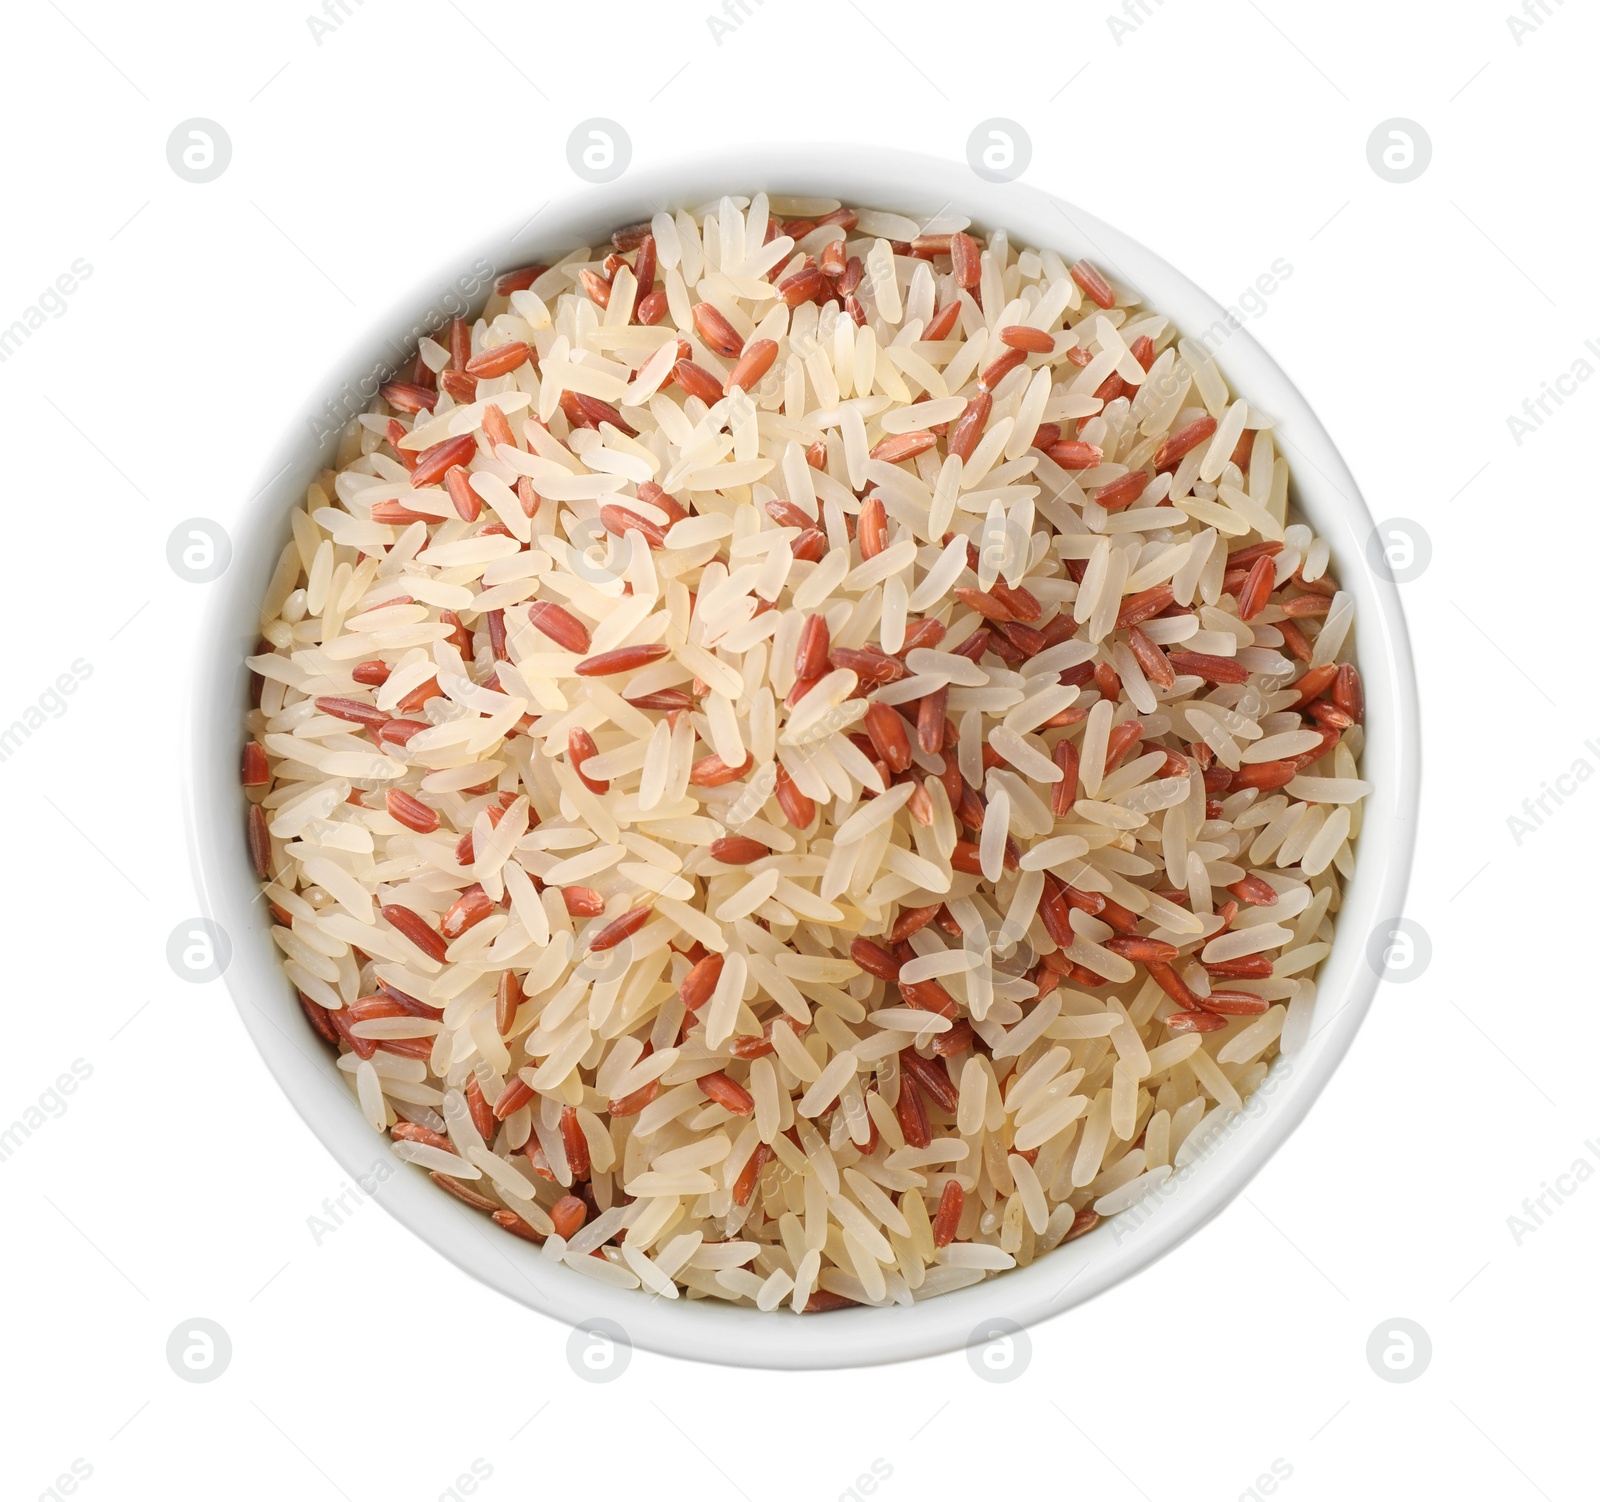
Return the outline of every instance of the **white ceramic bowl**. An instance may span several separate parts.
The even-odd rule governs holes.
[[[1206,1153],[1141,1205],[1026,1267],[908,1308],[852,1309],[811,1317],[761,1313],[708,1301],[666,1301],[607,1287],[549,1262],[407,1168],[383,1182],[378,1198],[397,1219],[465,1271],[521,1303],[574,1326],[600,1317],[616,1322],[636,1346],[672,1355],[739,1365],[800,1369],[890,1362],[956,1349],[999,1319],[1026,1325],[1062,1313],[1146,1267],[1188,1237],[1236,1196],[1301,1120],[1350,1044],[1377,988],[1365,951],[1375,926],[1400,914],[1411,861],[1420,771],[1416,691],[1406,630],[1394,583],[1376,577],[1366,558],[1373,523],[1347,467],[1298,390],[1244,329],[1230,334],[1217,356],[1232,389],[1276,418],[1291,462],[1297,508],[1332,548],[1339,579],[1356,598],[1357,651],[1368,703],[1364,775],[1374,784],[1331,955],[1322,968],[1317,1031],[1297,1055],[1279,1060],[1261,1090]],[[1194,335],[1224,315],[1216,302],[1141,244],[1031,185],[981,181],[966,165],[899,153],[807,145],[732,152],[569,194],[546,207],[519,239],[513,226],[463,255],[398,305],[308,393],[303,417],[264,460],[261,482],[236,526],[231,571],[216,585],[193,700],[190,840],[204,908],[230,935],[234,952],[226,977],[247,1029],[292,1103],[349,1175],[391,1160],[303,1016],[281,970],[247,855],[238,767],[248,689],[243,660],[258,640],[258,605],[288,530],[287,515],[333,450],[313,436],[330,396],[353,393],[347,416],[366,408],[373,372],[396,362],[395,344],[479,256],[497,270],[606,240],[612,229],[665,207],[704,202],[728,191],[835,195],[849,202],[925,215],[949,208],[1010,232],[1013,241],[1091,257]]]

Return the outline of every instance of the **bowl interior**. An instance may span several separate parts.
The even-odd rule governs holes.
[[[1222,307],[1149,250],[1072,206],[1023,183],[989,183],[961,164],[906,154],[810,146],[721,155],[579,191],[465,252],[374,325],[370,335],[336,363],[260,471],[261,479],[235,518],[233,566],[215,588],[191,709],[190,845],[205,912],[225,928],[233,947],[226,979],[247,1029],[291,1101],[339,1162],[409,1228],[466,1271],[530,1307],[574,1325],[603,1317],[646,1350],[723,1363],[794,1369],[887,1362],[954,1349],[1004,1319],[1022,1326],[1064,1311],[1117,1283],[1178,1245],[1238,1193],[1303,1116],[1348,1047],[1377,987],[1365,948],[1375,926],[1400,915],[1411,859],[1420,768],[1415,683],[1397,589],[1367,564],[1372,519],[1335,447],[1297,390],[1246,329],[1230,326]],[[249,681],[242,659],[257,646],[259,602],[288,531],[288,513],[335,450],[339,427],[361,410],[419,333],[484,301],[495,272],[606,239],[615,226],[649,217],[655,210],[758,191],[825,195],[917,216],[961,211],[983,227],[1005,227],[1014,241],[1092,258],[1192,336],[1223,328],[1217,359],[1231,389],[1275,418],[1299,513],[1330,543],[1341,582],[1356,598],[1356,650],[1369,702],[1364,774],[1371,782],[1354,876],[1346,887],[1333,950],[1321,969],[1315,1031],[1299,1053],[1277,1061],[1262,1088],[1192,1162],[1146,1200],[1081,1239],[984,1283],[904,1308],[852,1309],[814,1318],[767,1315],[706,1300],[670,1302],[611,1288],[548,1261],[398,1162],[365,1121],[322,1042],[307,1025],[279,965],[246,851],[237,765]]]

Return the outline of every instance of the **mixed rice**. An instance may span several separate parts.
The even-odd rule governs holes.
[[[607,245],[501,275],[480,319],[443,325],[344,435],[334,468],[312,483],[266,595],[244,767],[250,841],[286,972],[373,1128],[449,1193],[572,1270],[620,1286],[800,1311],[921,1299],[1029,1262],[1156,1189],[1306,1036],[1360,819],[1361,684],[1349,660],[1353,604],[1328,575],[1329,550],[1289,513],[1289,474],[1266,415],[1230,395],[1210,354],[1094,266],[939,220],[755,194],[621,228]]]

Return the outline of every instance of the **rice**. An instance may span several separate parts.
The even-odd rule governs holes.
[[[1328,547],[1290,511],[1289,474],[1267,416],[1232,394],[1209,355],[1087,264],[899,214],[756,196],[657,215],[604,246],[503,276],[479,319],[441,330],[343,433],[335,465],[310,485],[264,599],[244,776],[252,848],[285,971],[367,1120],[406,1162],[568,1271],[670,1298],[719,1298],[767,1312],[913,1302],[1025,1265],[1155,1190],[1312,1030],[1317,986],[1361,824],[1362,691],[1350,654],[1354,615]]]

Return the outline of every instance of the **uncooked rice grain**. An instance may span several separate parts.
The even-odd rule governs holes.
[[[1350,656],[1354,612],[1327,546],[1291,511],[1289,470],[1267,415],[1231,393],[1211,356],[1090,264],[901,214],[754,195],[672,212],[504,279],[478,318],[436,331],[341,436],[334,464],[310,485],[264,599],[243,779],[274,942],[308,1019],[334,1045],[356,1109],[418,1170],[568,1271],[670,1298],[713,1298],[766,1311],[909,1303],[1024,1265],[1157,1190],[1312,1032],[1317,987],[1361,825],[1362,693]]]

